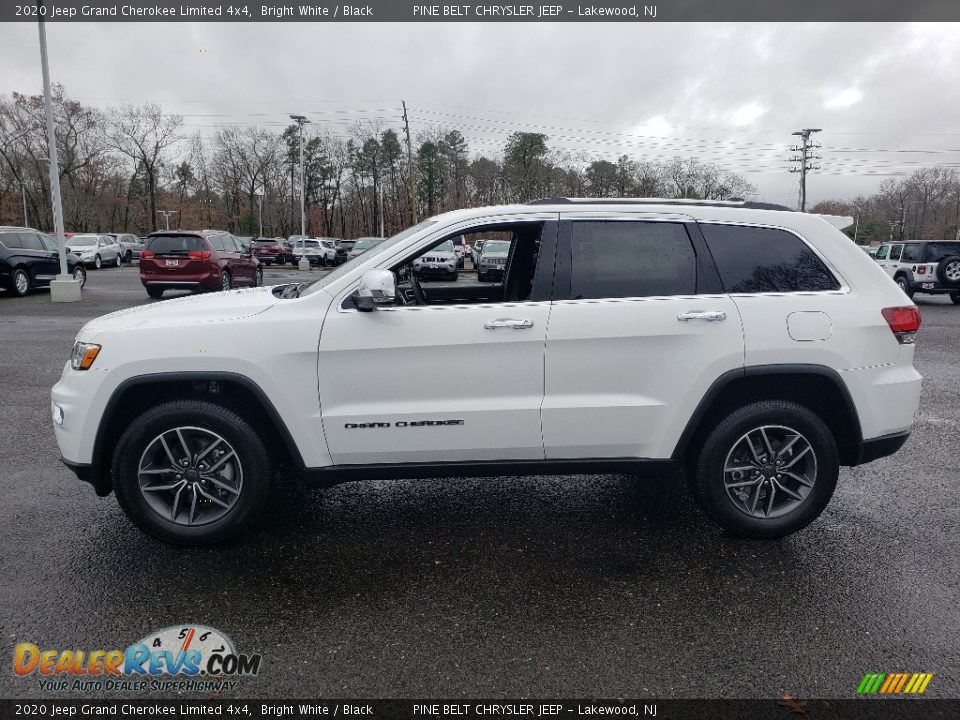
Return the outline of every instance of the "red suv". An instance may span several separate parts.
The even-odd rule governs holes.
[[[275,263],[282,265],[286,263],[286,253],[280,238],[272,238],[258,237],[253,239],[251,245],[254,255],[264,264],[269,265]]]
[[[229,233],[217,230],[185,231],[157,231],[148,236],[140,255],[140,278],[150,297],[159,299],[166,289],[196,290],[228,290],[236,286],[262,286],[263,272],[260,262],[248,251],[244,251],[237,240]]]

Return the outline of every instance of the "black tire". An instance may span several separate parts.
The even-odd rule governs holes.
[[[711,518],[733,536],[759,539],[780,538],[800,530],[815,520],[827,505],[835,489],[839,472],[839,457],[835,438],[826,423],[808,408],[788,401],[768,400],[749,404],[734,411],[718,422],[707,437],[695,462],[695,473],[689,478],[695,498]],[[725,484],[725,467],[728,457],[738,465],[735,453],[748,432],[764,426],[776,444],[776,428],[787,428],[791,432],[800,434],[810,448],[793,461],[813,462],[813,481],[811,486],[802,486],[787,477],[782,482],[802,497],[796,500],[784,492],[770,491],[775,478],[781,478],[773,462],[765,463],[759,480],[760,487],[731,490]],[[750,500],[754,506],[772,500],[766,511],[773,507],[772,517],[759,517],[748,513]],[[748,492],[742,508],[733,498],[736,492]],[[799,470],[809,480],[810,471]],[[790,463],[794,455],[789,453],[785,462]],[[773,505],[777,502],[781,503],[780,509]]]
[[[132,263],[133,255],[132,257],[132,252],[131,250],[127,250],[125,254],[124,253],[123,261],[129,264]]]
[[[73,279],[76,281],[80,281],[81,285],[81,289],[85,287],[87,276],[86,272],[82,264],[78,263],[75,267],[72,273]]]
[[[22,297],[28,295],[32,288],[32,283],[28,272],[22,268],[17,268],[14,272],[11,279],[11,288],[16,295]]]
[[[951,293],[950,294],[950,298],[953,303],[957,305],[960,305],[960,292],[953,292]]]
[[[121,268],[123,260],[121,254],[118,252],[116,256],[115,263],[115,267],[117,268]]]
[[[456,271],[454,271],[451,276],[451,280],[453,281],[457,281],[458,279],[458,272]]]
[[[939,281],[944,285],[952,287],[960,286],[960,255],[950,255],[942,259],[938,264],[936,274]]]
[[[102,261],[101,257],[98,253],[95,257],[94,262],[94,267],[98,270],[102,268]]]
[[[904,275],[899,275],[895,277],[895,281],[902,291],[906,294],[908,298],[912,298],[914,294],[914,291],[911,287],[906,276]]]
[[[221,272],[220,279],[220,291],[226,291],[232,289],[232,279],[229,272],[225,270]]]
[[[477,276],[478,282],[486,282],[484,274],[478,271]]]
[[[162,404],[147,411],[134,420],[120,438],[114,451],[111,468],[114,487],[120,507],[137,527],[160,540],[177,545],[203,545],[222,541],[250,527],[260,515],[268,500],[272,477],[272,468],[266,447],[256,431],[239,415],[214,403],[198,400],[179,400]],[[239,492],[230,509],[221,517],[205,524],[190,525],[178,523],[162,515],[148,503],[145,493],[140,489],[139,463],[155,438],[175,428],[197,428],[221,437],[234,451],[242,479]],[[220,492],[219,497],[229,498]],[[181,454],[179,448],[173,453]]]
[[[148,296],[155,299],[161,298],[164,292],[164,288],[146,286],[146,289]]]

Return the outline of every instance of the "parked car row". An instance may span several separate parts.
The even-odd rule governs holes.
[[[50,236],[31,228],[0,226],[0,286],[18,296],[25,296],[34,289],[49,286],[50,281],[56,278],[60,271],[60,258],[57,241]],[[83,262],[71,252],[66,256],[68,273],[83,286],[86,281],[86,273]]]
[[[933,240],[935,241],[908,241],[884,243],[877,248],[874,259],[894,280],[907,296],[912,298],[915,293],[948,294],[953,303],[960,305],[960,241]]]

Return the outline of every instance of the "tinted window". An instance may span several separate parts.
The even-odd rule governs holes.
[[[889,259],[892,260],[899,260],[903,246],[901,245],[893,245],[890,250]]]
[[[571,299],[687,295],[696,293],[696,257],[686,230],[681,224],[653,222],[615,221],[578,221],[573,223],[571,262]],[[494,243],[487,242],[485,251]]]
[[[46,249],[52,252],[58,252],[59,248],[57,240],[46,234],[40,233],[39,236],[45,248]]]
[[[876,251],[875,259],[879,260],[883,260],[887,259],[887,257],[889,246],[883,245]]]
[[[22,248],[32,250],[43,251],[45,249],[38,235],[34,233],[19,233],[21,245]]]
[[[768,228],[703,224],[702,230],[719,272],[726,292],[737,293],[824,291],[840,289],[839,283],[812,250],[798,237],[787,231]]]
[[[960,243],[956,242],[932,242],[925,245],[926,250],[923,262],[938,262],[948,255],[960,255]]]
[[[184,254],[190,251],[201,250],[206,250],[200,237],[188,235],[163,235],[161,236],[152,236],[147,239],[145,243],[144,248],[152,251],[158,254]]]
[[[0,242],[2,242],[4,246],[10,249],[19,248],[21,247],[20,236],[16,233],[9,232],[7,233],[0,233]]]
[[[923,254],[923,246],[919,244],[904,245],[901,259],[905,262],[920,262]]]

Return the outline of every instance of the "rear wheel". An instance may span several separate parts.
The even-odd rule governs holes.
[[[820,417],[805,407],[787,401],[769,400],[749,404],[731,413],[718,422],[704,443],[696,462],[696,470],[692,479],[694,496],[712,518],[733,535],[752,538],[779,538],[800,530],[817,518],[830,500],[836,485],[839,471],[839,458],[835,440],[829,428]]]
[[[895,281],[901,289],[909,298],[913,297],[914,293],[909,284],[905,275],[900,275],[895,278]]]
[[[257,268],[255,275],[255,286],[260,288],[263,284],[263,272],[262,268]]]
[[[960,285],[960,256],[953,255],[943,258],[937,266],[937,276],[941,283],[950,286],[955,286]]]
[[[129,264],[132,263],[133,255],[132,257],[132,252],[131,250],[127,250],[125,254],[124,253],[123,261]]]
[[[13,272],[12,284],[13,290],[17,295],[22,297],[28,294],[31,289],[31,282],[28,274],[23,268],[19,268]]]
[[[960,292],[951,292],[950,297],[951,301],[955,304],[960,305]]]
[[[220,278],[220,286],[222,291],[226,291],[232,289],[232,280],[230,274],[226,271],[222,271]]]
[[[135,419],[121,437],[113,454],[112,475],[119,504],[131,520],[142,530],[166,542],[183,545],[199,545],[221,541],[250,526],[261,512],[269,496],[272,470],[267,450],[258,434],[241,416],[216,404],[195,400],[180,400],[159,405]]]
[[[146,289],[148,296],[152,298],[159,298],[163,296],[164,290],[163,288],[153,287],[148,286]]]

